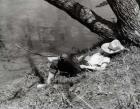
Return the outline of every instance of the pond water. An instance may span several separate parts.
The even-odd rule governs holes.
[[[81,49],[88,48],[92,46],[97,44],[101,39],[95,34],[91,32],[85,27],[76,21],[74,20],[65,13],[64,12],[45,2],[40,0],[1,0],[0,3],[0,19],[1,33],[4,37],[4,39],[7,43],[11,43],[13,39],[14,43],[18,42],[18,44],[21,40],[21,44],[25,42],[23,37],[24,37],[27,32],[27,27],[32,25],[36,27],[38,26],[43,28],[40,32],[38,28],[31,28],[28,32],[28,34],[32,35],[32,39],[33,47],[36,51],[41,52],[56,52],[54,53],[71,52],[75,49]],[[25,65],[27,64],[26,59],[22,58],[15,60],[14,59],[15,63],[9,62],[0,62],[0,84],[8,81],[13,80],[22,76],[25,71],[29,69],[29,65]],[[109,20],[110,20],[115,17],[114,16],[112,12],[109,7],[110,6],[106,6],[99,8],[95,8],[96,5],[100,3],[105,0],[75,0],[78,1],[82,4],[93,9],[100,15]],[[9,71],[8,68],[13,69],[21,68],[25,68],[26,69],[17,70]],[[15,47],[13,43],[13,48]],[[11,46],[12,48],[12,43]]]

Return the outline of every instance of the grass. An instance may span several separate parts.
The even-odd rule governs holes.
[[[9,101],[6,101],[0,104],[0,109],[67,109],[119,109],[140,109],[140,49],[134,46],[131,46],[129,52],[125,52],[118,54],[114,57],[112,57],[111,62],[108,66],[106,70],[102,71],[90,72],[86,72],[86,78],[78,83],[71,87],[71,92],[72,100],[69,102],[73,105],[71,107],[62,103],[61,98],[62,98],[62,94],[56,88],[49,86],[43,89],[38,89],[37,90],[36,85],[32,86],[30,90],[26,92],[26,94],[25,95],[18,98],[13,99]],[[0,89],[0,96],[1,94],[2,93]]]

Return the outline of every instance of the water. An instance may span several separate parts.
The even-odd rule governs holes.
[[[64,12],[45,2],[40,0],[1,0],[0,3],[0,20],[1,34],[3,35],[3,39],[8,43],[14,42],[15,43],[19,43],[23,46],[27,45],[26,44],[26,37],[25,39],[26,34],[30,35],[32,36],[31,40],[32,40],[34,50],[38,51],[39,52],[52,52],[57,53],[68,52],[72,52],[73,49],[81,49],[88,48],[92,46],[97,44],[99,40],[97,35],[91,32],[85,27],[81,24],[74,20],[65,13]],[[4,83],[15,79],[23,76],[27,69],[28,70],[29,70],[29,66],[25,58],[23,57],[22,57],[17,59],[13,59],[14,62],[0,62],[0,83]],[[100,15],[109,20],[114,17],[112,12],[108,6],[107,6],[100,8],[96,8],[95,10],[95,6],[104,0],[76,0],[78,1],[84,5],[93,9]],[[40,32],[38,26],[40,27],[44,27]],[[15,46],[11,44],[11,47],[15,48]],[[29,32],[27,28],[31,30]],[[12,70],[7,70],[9,69],[14,69]],[[13,70],[15,69],[20,69],[18,70]],[[9,68],[5,68],[5,66],[7,67]]]

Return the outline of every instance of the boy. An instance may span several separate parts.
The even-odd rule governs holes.
[[[63,76],[67,77],[67,78],[76,76],[77,74],[81,72],[81,69],[78,63],[77,61],[76,63],[76,58],[75,60],[72,56],[68,56],[67,54],[62,54],[58,60],[53,61],[51,65],[50,64],[51,72],[49,72],[48,81],[47,79],[48,84],[50,84],[52,80],[59,71],[60,73],[60,75]]]

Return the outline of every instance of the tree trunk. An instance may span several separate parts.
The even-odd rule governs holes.
[[[140,1],[138,0],[107,0],[107,1],[115,14],[117,18],[117,23],[113,23],[108,21],[97,15],[94,11],[87,8],[78,3],[73,0],[44,0],[64,11],[70,15],[70,16],[78,21],[84,25],[88,28],[93,32],[94,32],[100,36],[104,37],[106,39],[113,39],[114,37],[120,39],[121,41],[124,40],[131,42],[139,46],[140,46],[140,8]]]
[[[89,9],[86,7],[85,7],[78,3],[73,0],[44,0],[55,6],[64,11],[68,14],[73,18],[80,22],[81,23],[93,32],[108,40],[109,39],[113,39],[117,35],[114,30],[115,28],[115,24],[111,23],[113,22],[108,21],[97,15],[94,11]]]
[[[120,37],[118,38],[128,40],[135,43],[136,45],[140,45],[140,11],[138,2],[135,0],[107,0],[109,4],[114,12],[116,16],[118,21],[117,22],[117,27],[118,27],[117,29]]]

